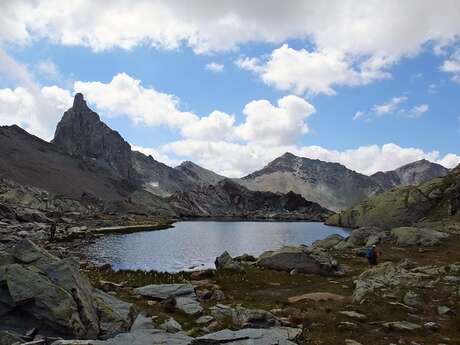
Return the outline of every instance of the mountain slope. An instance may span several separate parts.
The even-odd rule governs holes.
[[[174,169],[182,172],[188,176],[190,180],[199,185],[214,185],[226,178],[225,177],[214,172],[210,170],[204,168],[190,161],[185,161]]]
[[[381,186],[384,190],[399,186],[416,185],[427,181],[437,177],[441,177],[447,175],[450,170],[438,164],[430,162],[427,160],[424,159],[405,165],[393,171],[381,172],[377,172],[370,177]]]
[[[56,194],[61,194],[81,199],[82,195],[92,195],[105,200],[122,200],[128,197],[132,190],[132,186],[122,181],[105,169],[90,160],[84,161],[62,153],[53,145],[34,136],[17,126],[2,126],[0,130],[0,176],[24,185],[35,186]]]
[[[370,198],[338,214],[332,216],[328,219],[327,223],[331,225],[343,226],[352,228],[363,226],[378,226],[386,229],[396,227],[413,225],[421,222],[425,223],[442,222],[446,224],[453,222],[460,222],[460,165],[445,176],[435,178],[416,186],[405,186],[393,189],[379,195]]]
[[[253,218],[271,218],[294,219],[317,220],[321,221],[333,213],[328,210],[315,203],[306,200],[301,196],[292,192],[285,194],[267,192],[251,191],[233,181],[225,178],[216,185],[201,186],[200,188],[190,192],[175,193],[167,200],[179,215],[183,216],[202,217],[230,217]]]
[[[306,158],[298,157],[290,153],[286,153],[270,163],[264,168],[245,177],[240,180],[243,185],[251,190],[279,192],[286,193],[290,191],[300,194],[306,199],[321,204],[322,206],[332,210],[336,210],[344,208],[354,204],[371,195],[381,192],[382,188],[369,177],[348,169],[341,164],[325,162]]]

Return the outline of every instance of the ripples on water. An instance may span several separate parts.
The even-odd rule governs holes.
[[[152,270],[174,272],[195,268],[209,268],[214,267],[214,259],[226,250],[233,256],[238,256],[246,253],[257,256],[264,251],[278,248],[284,245],[309,244],[316,240],[322,239],[332,234],[348,235],[347,231],[341,228],[328,226],[321,223],[313,222],[249,222],[237,221],[233,222],[215,221],[191,221],[174,223],[174,228],[158,231],[142,232],[127,234],[107,235],[98,239],[87,247],[86,252],[90,259],[99,263],[110,263],[114,269],[131,269]]]

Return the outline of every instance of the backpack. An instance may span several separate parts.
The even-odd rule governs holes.
[[[367,258],[370,259],[374,258],[374,252],[373,248],[369,248],[366,255]]]

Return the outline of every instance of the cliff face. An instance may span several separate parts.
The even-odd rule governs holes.
[[[71,156],[86,159],[94,160],[100,165],[111,170],[121,178],[134,181],[135,173],[131,163],[131,149],[129,144],[121,137],[119,133],[111,129],[104,123],[100,119],[98,115],[87,106],[82,94],[76,94],[72,108],[66,111],[58,124],[55,132],[55,136],[52,142],[58,150]]]
[[[216,185],[211,185],[203,186],[190,192],[174,193],[168,200],[171,205],[179,215],[185,216],[204,217],[226,217],[259,218],[302,219],[309,220],[323,220],[333,213],[322,207],[316,203],[305,200],[301,195],[290,192],[286,194],[267,192],[251,191],[231,180],[226,179],[221,181]]]

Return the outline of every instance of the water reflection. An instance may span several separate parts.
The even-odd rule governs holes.
[[[246,253],[253,255],[259,255],[264,251],[278,248],[284,245],[305,244],[310,244],[314,241],[335,233],[347,236],[347,230],[339,228],[327,226],[321,223],[307,222],[233,222],[211,221],[194,221],[192,222],[178,222],[173,229],[158,231],[144,232],[121,235],[110,235],[99,238],[96,242],[87,247],[87,255],[92,260],[101,263],[110,263],[116,269],[134,269],[167,271],[172,272],[189,269],[193,267],[213,267],[215,257],[219,255],[226,249],[233,257]]]

